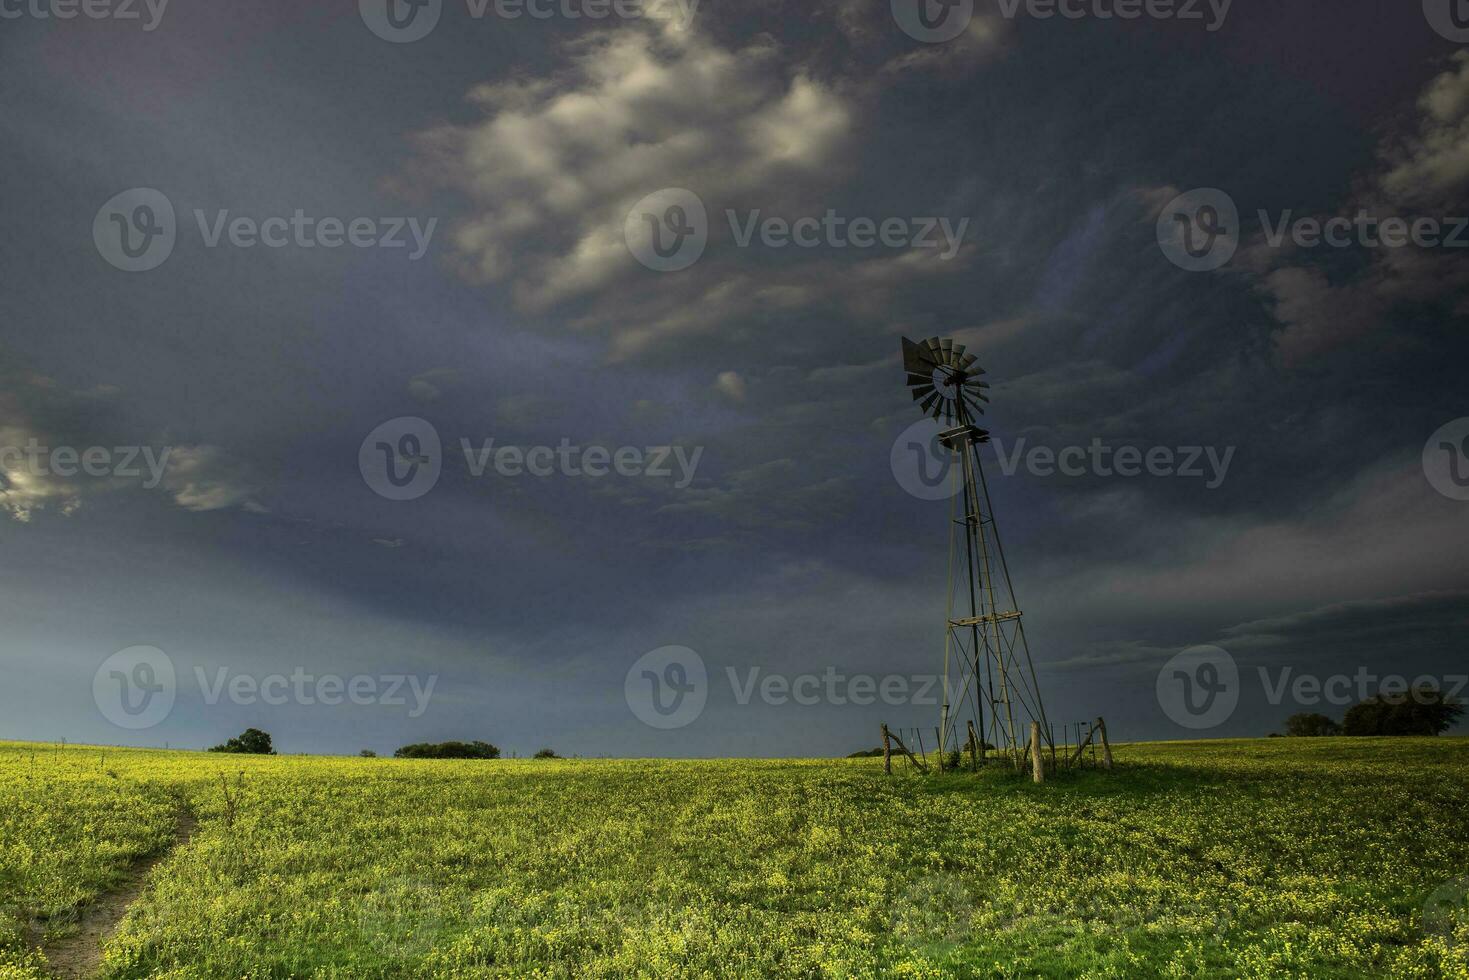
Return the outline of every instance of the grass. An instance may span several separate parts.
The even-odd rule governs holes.
[[[0,979],[46,976],[26,937],[64,937],[92,897],[117,886],[139,858],[169,850],[181,805],[199,818],[194,835],[155,867],[102,957],[104,977],[322,976],[765,977],[1162,976],[1469,977],[1469,924],[1459,886],[1469,875],[1469,739],[1313,739],[1118,746],[1118,771],[1063,774],[1038,787],[1005,772],[884,778],[880,759],[821,761],[425,761],[245,756],[0,744]]]

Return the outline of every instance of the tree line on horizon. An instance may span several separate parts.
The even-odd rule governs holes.
[[[437,743],[418,743],[403,746],[394,752],[394,758],[409,759],[460,759],[493,760],[502,758],[501,749],[490,743],[477,740],[472,742],[452,741]],[[262,730],[250,728],[243,733],[207,750],[216,753],[275,755],[271,736]],[[534,754],[533,759],[556,759],[561,758],[552,748],[542,748]],[[360,754],[363,758],[375,758],[377,753],[364,749]]]
[[[1380,693],[1349,708],[1340,723],[1320,712],[1305,712],[1292,715],[1286,722],[1286,737],[1375,736],[1438,736],[1449,730],[1464,713],[1464,704],[1457,699],[1447,696],[1436,688],[1426,686],[1395,694]]]
[[[1290,737],[1378,736],[1438,736],[1449,730],[1465,713],[1464,703],[1433,687],[1424,686],[1400,693],[1380,693],[1349,708],[1340,722],[1320,712],[1302,712],[1290,716],[1285,722],[1285,736]],[[494,760],[503,757],[500,748],[481,739],[469,742],[453,741],[404,745],[394,752],[394,758]],[[206,750],[213,753],[275,755],[271,736],[262,730],[249,728],[239,735]],[[881,756],[881,747],[852,753],[848,758]],[[553,749],[543,748],[534,754],[535,759],[561,758]],[[377,754],[365,749],[360,755],[370,758]],[[985,750],[993,748],[985,742]]]

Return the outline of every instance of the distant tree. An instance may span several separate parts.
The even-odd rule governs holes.
[[[1344,734],[1356,736],[1437,736],[1448,730],[1465,713],[1462,702],[1446,696],[1434,686],[1423,686],[1404,693],[1380,694],[1356,705],[1347,711],[1343,724]]]
[[[1318,713],[1297,713],[1286,720],[1286,735],[1292,737],[1314,737],[1337,736],[1342,734],[1342,726],[1328,716]]]
[[[363,749],[359,754],[360,757],[365,758],[377,758],[377,753],[370,749]]]
[[[271,755],[276,754],[273,748],[271,736],[266,732],[253,728],[248,728],[239,736],[230,739],[223,744],[212,747],[208,751],[212,752],[242,754]]]
[[[396,758],[420,759],[476,759],[487,760],[500,758],[500,748],[482,741],[476,741],[469,743],[451,741],[437,744],[423,743],[403,746],[394,753]]]
[[[555,759],[559,757],[553,749],[549,748],[543,748],[535,753],[533,757],[535,759]]]
[[[848,755],[847,758],[856,758],[879,757],[883,756],[883,749],[879,747],[868,750],[857,751]]]

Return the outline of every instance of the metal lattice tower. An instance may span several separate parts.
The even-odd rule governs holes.
[[[989,433],[972,423],[989,400],[976,356],[951,340],[934,338],[918,343],[902,340],[904,365],[913,399],[925,414],[948,426],[938,435],[939,444],[953,457],[950,472],[956,491],[951,497],[949,579],[939,753],[966,746],[970,736],[957,728],[970,712],[980,739],[975,754],[983,756],[985,742],[1019,766],[1032,721],[1039,723],[1040,736],[1054,759],[1055,745],[1045,713],[977,447],[989,441]]]

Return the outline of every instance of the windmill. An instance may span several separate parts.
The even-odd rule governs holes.
[[[987,742],[1020,765],[1023,744],[1035,723],[1054,760],[1055,746],[1045,712],[976,446],[989,442],[989,433],[973,424],[989,400],[984,370],[962,344],[936,338],[916,343],[902,340],[903,360],[912,397],[924,414],[947,426],[938,434],[938,442],[951,456],[950,476],[957,491],[952,495],[948,601],[939,743],[940,761],[948,750],[964,744],[955,732],[965,709],[972,709],[974,728],[969,731],[971,757],[983,755]],[[956,674],[957,686],[951,686],[951,674]]]

